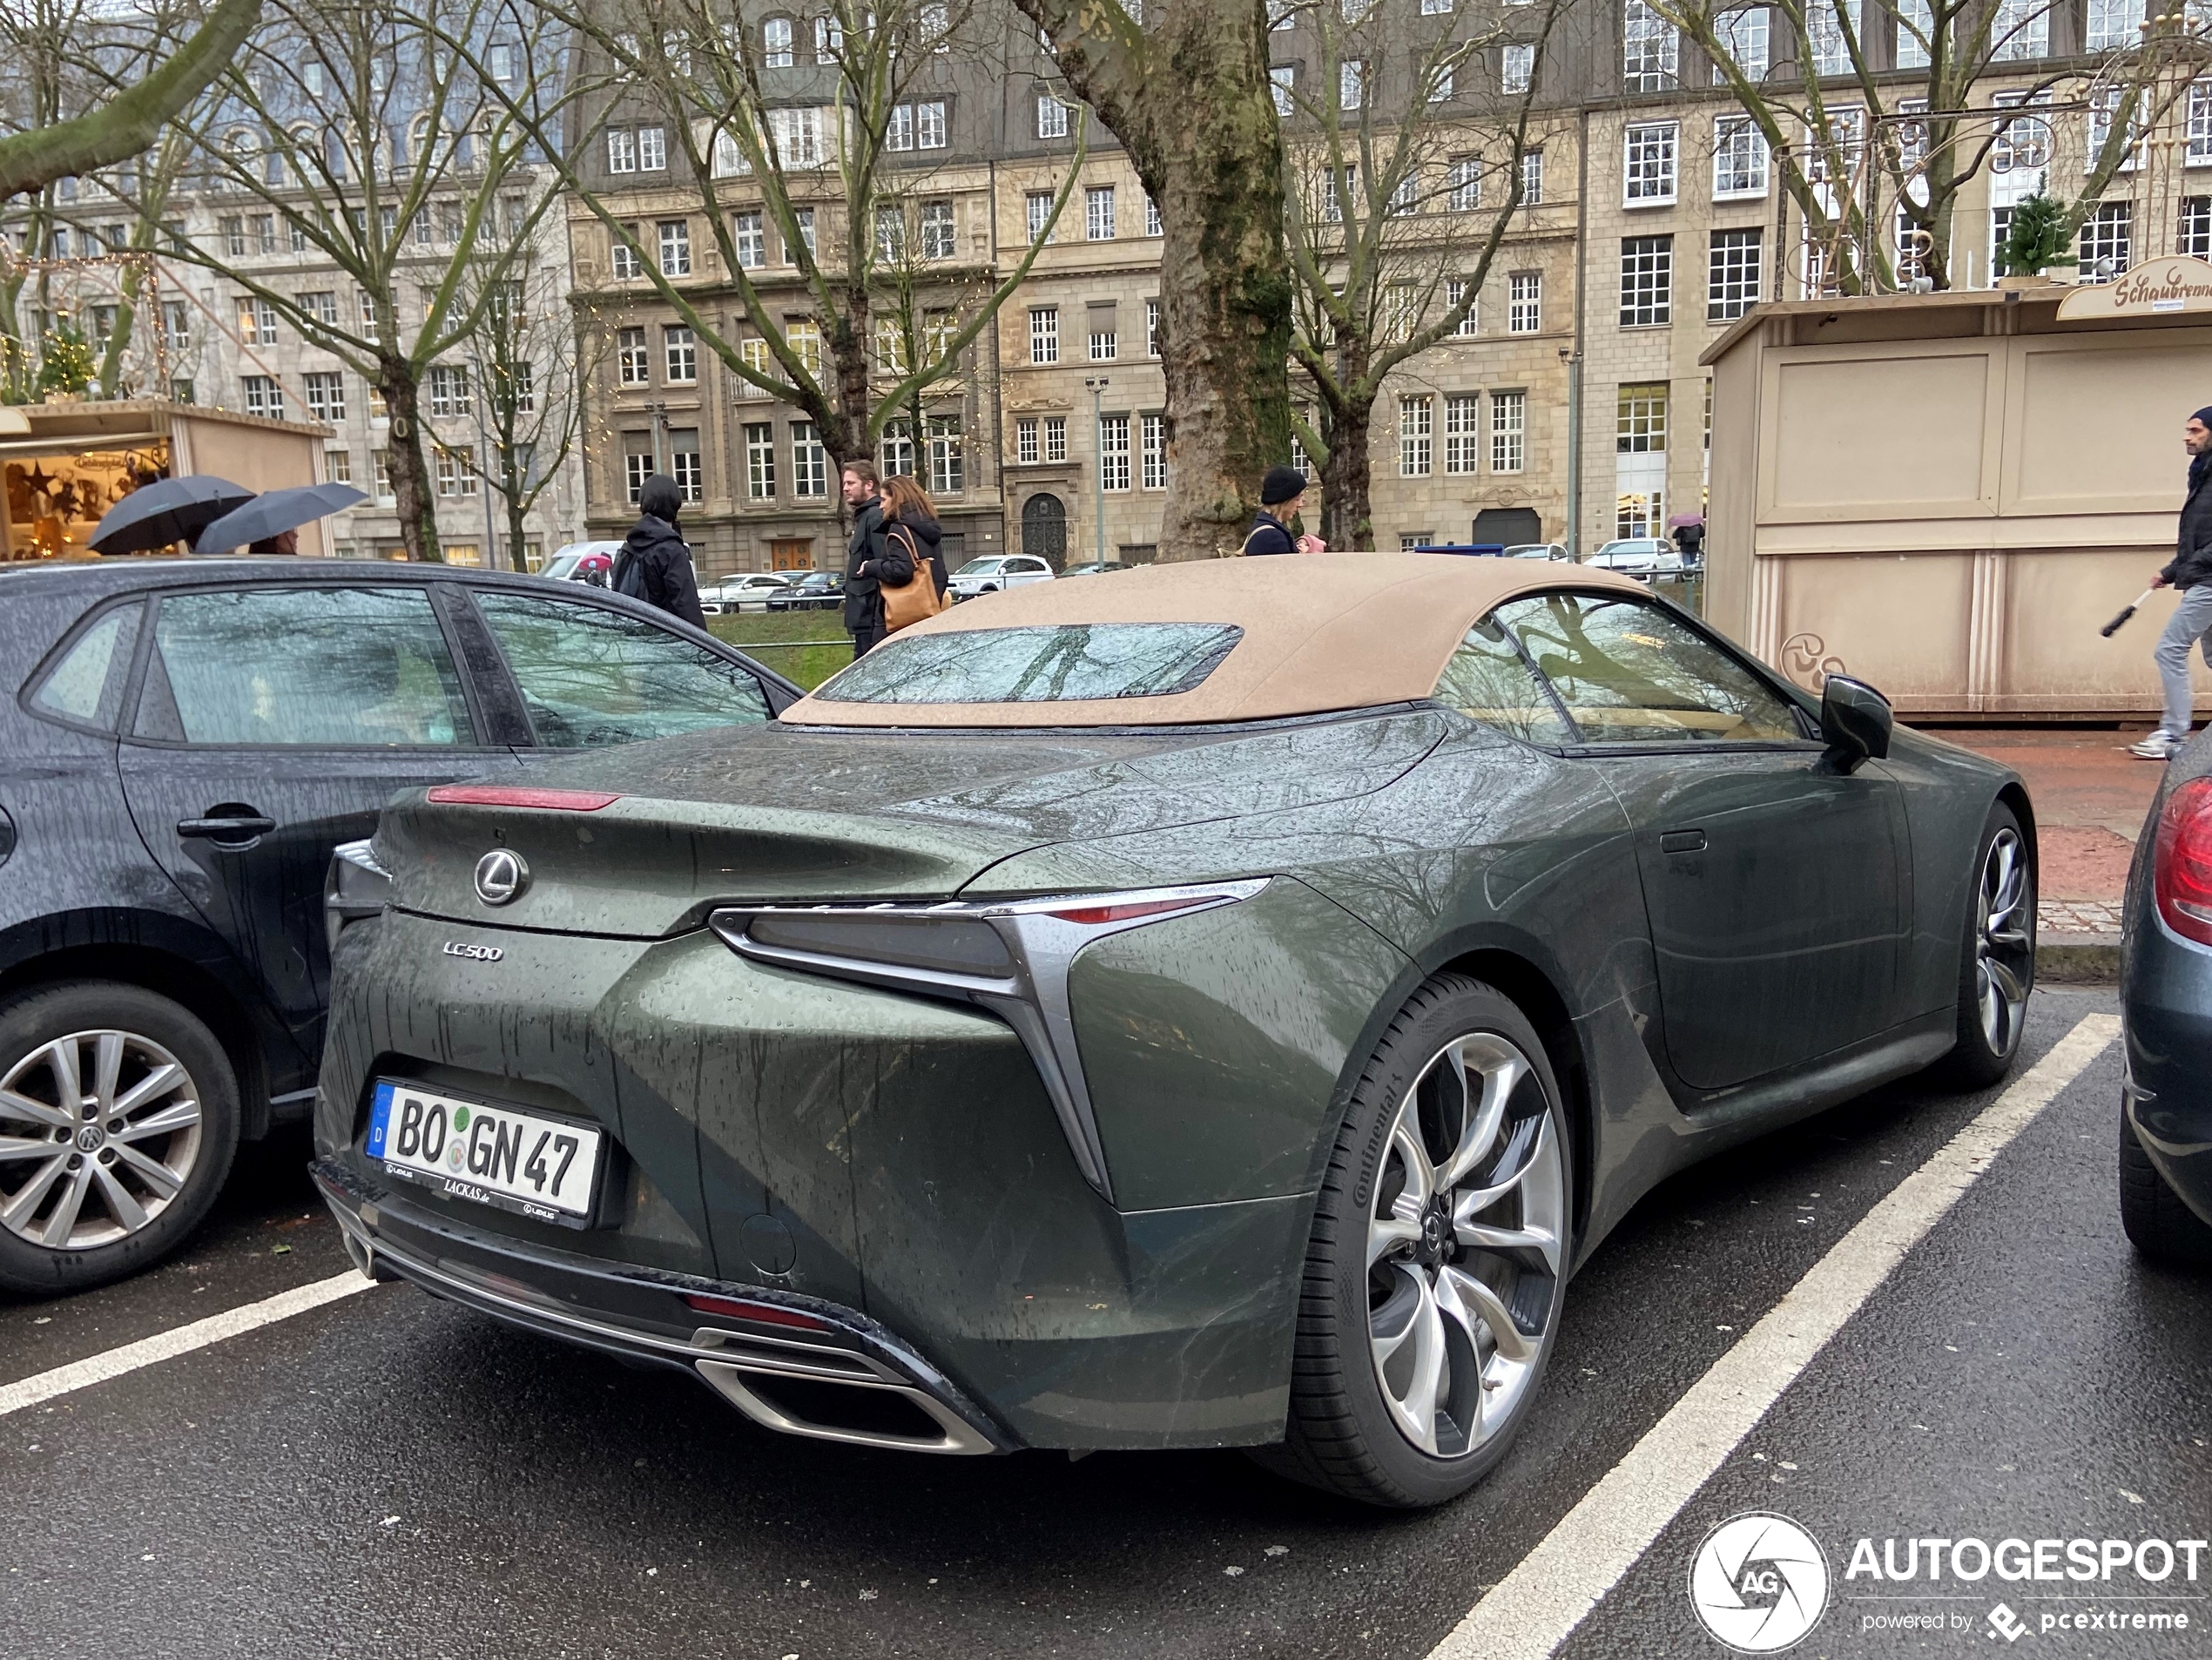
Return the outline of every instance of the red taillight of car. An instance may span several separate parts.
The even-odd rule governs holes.
[[[428,801],[435,804],[470,805],[586,813],[597,811],[622,798],[619,793],[476,785],[451,785],[432,787],[428,793]]]
[[[1226,895],[1199,894],[1126,903],[1053,909],[1045,914],[1059,920],[1083,926],[1099,926],[1140,919],[1214,903]]]
[[[803,1312],[775,1305],[703,1294],[684,1294],[685,1302],[696,1312],[828,1334],[836,1329],[828,1322]]]
[[[2168,797],[2160,818],[2154,852],[2153,884],[2158,912],[2169,928],[2187,939],[2212,946],[2212,778],[2198,778],[2182,786]]]

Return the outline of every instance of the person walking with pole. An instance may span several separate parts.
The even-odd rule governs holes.
[[[2193,722],[2193,695],[2189,664],[2192,650],[2202,646],[2209,665],[2212,660],[2212,406],[2197,410],[2184,425],[2183,446],[2191,457],[2186,500],[2180,515],[2176,557],[2152,578],[2152,589],[2172,586],[2181,592],[2181,602],[2153,652],[2163,687],[2163,714],[2160,726],[2129,751],[2137,757],[2164,761],[2185,743]]]

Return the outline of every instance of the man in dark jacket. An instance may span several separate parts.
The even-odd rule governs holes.
[[[641,517],[630,532],[613,564],[610,585],[616,591],[645,602],[699,629],[705,625],[691,551],[676,529],[682,497],[675,481],[657,474],[644,480],[639,496]]]
[[[1257,514],[1240,553],[1250,556],[1321,552],[1326,544],[1311,534],[1294,538],[1288,527],[1300,510],[1307,480],[1293,468],[1279,465],[1269,469],[1261,484],[1261,510]]]
[[[2212,406],[2196,411],[2184,426],[2184,448],[2191,457],[2187,495],[2180,517],[2176,557],[2151,580],[2154,589],[2171,585],[2181,591],[2181,602],[2153,652],[2163,686],[2164,711],[2160,727],[2130,749],[2140,758],[2164,760],[2186,741],[2193,720],[2193,693],[2189,667],[2190,652],[2202,642],[2209,663],[2212,658]]]
[[[884,611],[876,564],[885,552],[880,477],[873,465],[862,460],[846,463],[841,473],[841,493],[854,517],[846,572],[843,624],[853,638],[855,658],[885,638]]]

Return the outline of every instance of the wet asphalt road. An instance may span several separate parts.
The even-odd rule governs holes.
[[[1794,1281],[1990,1099],[1905,1086],[1880,1091],[1676,1178],[1644,1203],[1577,1279],[1541,1409],[1506,1463],[1467,1501],[1426,1516],[1369,1515],[1279,1482],[1234,1454],[927,1460],[784,1439],[755,1429],[698,1386],[513,1333],[398,1285],[374,1291],[0,1420],[0,1656],[563,1656],[1425,1655]],[[2130,1255],[2116,1219],[2114,1149],[2120,1072],[2111,1048],[2043,1111],[1863,1308],[1560,1651],[1571,1657],[1720,1657],[1683,1591],[1689,1555],[1716,1522],[1752,1508],[1791,1515],[1824,1544],[1838,1597],[1797,1655],[2198,1655],[2212,1652],[2212,1603],[2195,1602],[2188,1636],[2042,1634],[1998,1643],[1980,1623],[1997,1592],[1958,1602],[1969,1630],[1908,1636],[1863,1630],[1867,1584],[1839,1578],[1858,1535],[2206,1537],[2212,1519],[2212,1279],[2147,1269]],[[219,1216],[182,1259],[132,1283],[53,1304],[0,1304],[0,1384],[343,1270],[334,1229],[311,1200],[293,1141],[249,1155]],[[2110,995],[2036,995],[2027,1049],[2034,1057]]]

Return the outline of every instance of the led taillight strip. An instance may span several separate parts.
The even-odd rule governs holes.
[[[618,793],[484,785],[448,785],[432,787],[426,797],[430,803],[444,805],[469,805],[585,813],[596,812],[623,798]]]

